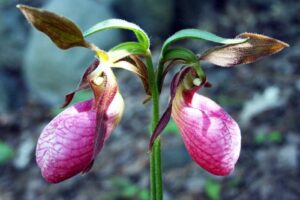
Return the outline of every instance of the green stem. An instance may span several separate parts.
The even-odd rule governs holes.
[[[161,85],[160,80],[161,82],[163,71],[163,60],[160,58],[159,60],[157,72],[157,76],[156,79],[157,85]],[[160,90],[159,93],[161,92]]]
[[[150,162],[150,181],[151,185],[150,190],[151,200],[162,200],[163,198],[162,180],[161,159],[160,138],[157,138],[152,147],[150,157],[151,155]],[[154,130],[159,120],[159,96],[158,89],[156,81],[155,73],[153,65],[152,60],[151,52],[149,50],[148,53],[146,57],[147,68],[148,72],[148,78],[151,91],[152,99],[152,131]]]

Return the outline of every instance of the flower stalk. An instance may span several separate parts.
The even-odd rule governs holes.
[[[151,150],[150,157],[150,182],[151,182],[150,186],[150,190],[151,200],[161,200],[163,197],[162,179],[161,160],[161,145],[160,138],[157,138]],[[151,132],[153,132],[159,120],[159,96],[158,89],[156,81],[155,72],[152,60],[152,58],[150,50],[147,53],[146,59],[147,69],[149,79],[149,83],[152,96],[152,107]]]

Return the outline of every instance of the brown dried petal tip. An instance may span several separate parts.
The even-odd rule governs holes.
[[[250,38],[246,42],[235,44],[219,46],[209,49],[200,56],[200,60],[204,60],[212,63],[219,66],[225,67],[229,67],[240,64],[248,64],[254,62],[262,57],[271,55],[280,51],[285,48],[290,46],[288,44],[281,41],[264,35],[252,33],[243,33],[237,36],[239,38]]]

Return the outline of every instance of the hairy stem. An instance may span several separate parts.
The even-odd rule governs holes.
[[[150,157],[150,175],[151,189],[150,187],[151,200],[162,200],[163,198],[162,180],[161,159],[160,138],[157,138],[152,147]],[[146,59],[149,82],[150,87],[152,96],[152,132],[153,132],[158,122],[159,118],[159,96],[158,89],[156,81],[155,73],[154,69],[151,54],[149,50]]]

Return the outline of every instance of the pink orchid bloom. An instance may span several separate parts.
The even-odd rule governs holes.
[[[198,89],[207,83],[205,79],[200,86],[193,85],[193,80],[195,72],[190,68],[186,68],[177,74],[174,78],[171,85],[171,99],[168,107],[159,122],[152,136],[150,143],[150,149],[156,137],[163,131],[171,116],[174,120],[180,132],[187,150],[194,161],[207,171],[215,175],[224,176],[229,174],[232,172],[240,154],[241,140],[240,130],[238,125],[223,108],[210,99],[196,93]]]
[[[172,111],[172,116],[179,129],[186,147],[193,160],[204,169],[213,174],[223,176],[230,174],[233,170],[239,156],[241,144],[241,139],[240,130],[238,125],[223,108],[210,99],[196,93],[190,94],[185,93],[182,89],[178,89],[173,102]]]
[[[89,170],[93,161],[94,143],[94,138],[96,127],[96,111],[93,107],[94,100],[88,100],[76,104],[68,108],[54,118],[44,129],[39,138],[36,149],[36,158],[38,165],[41,169],[43,177],[50,183],[57,183],[69,178],[81,172],[83,173]],[[118,92],[117,94],[109,107],[106,114],[107,116],[106,122],[107,126],[105,140],[107,140],[113,130],[118,123],[123,113],[123,100],[120,94]],[[97,149],[97,154],[100,152]]]
[[[119,122],[122,116],[124,108],[124,102],[122,97],[118,90],[118,86],[110,69],[106,69],[103,73],[105,74],[103,84],[98,84],[90,83],[91,87],[94,91],[95,99],[84,101],[76,104],[68,108],[55,117],[43,130],[38,140],[36,150],[36,161],[41,169],[42,175],[49,183],[57,183],[65,180],[79,173],[84,173],[89,171],[93,164],[94,159],[101,150],[105,142],[109,137],[112,131]],[[92,64],[84,75],[80,85],[86,85],[88,74],[100,63],[97,61]],[[75,92],[67,94],[65,106],[71,101]]]

